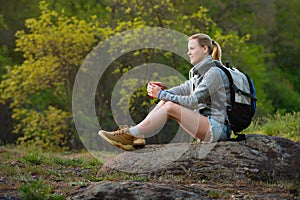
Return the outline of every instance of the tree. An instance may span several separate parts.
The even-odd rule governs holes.
[[[74,131],[70,125],[72,121],[70,112],[71,96],[71,92],[75,75],[77,70],[85,56],[97,42],[101,37],[105,37],[105,31],[99,27],[96,17],[92,17],[90,22],[79,20],[75,17],[66,17],[63,12],[59,13],[49,10],[47,2],[40,2],[41,16],[37,19],[27,19],[25,25],[29,32],[18,31],[16,35],[16,51],[21,52],[25,61],[21,65],[7,66],[7,73],[3,77],[1,84],[1,98],[10,101],[10,106],[13,110],[13,117],[18,123],[13,132],[25,134],[17,140],[22,143],[27,143],[36,142],[42,147],[63,147],[75,137]]]

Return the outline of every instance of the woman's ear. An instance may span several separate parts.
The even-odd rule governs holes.
[[[208,53],[208,46],[206,45],[203,46],[204,50],[204,53]]]

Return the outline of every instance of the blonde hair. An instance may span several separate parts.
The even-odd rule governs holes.
[[[198,42],[200,46],[207,46],[208,48],[209,55],[212,55],[212,57],[214,60],[218,60],[221,61],[222,51],[221,47],[220,46],[217,42],[213,40],[207,35],[202,33],[198,33],[198,34],[193,35],[189,37],[189,40],[194,39],[196,39]]]

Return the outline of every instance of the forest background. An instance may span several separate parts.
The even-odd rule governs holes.
[[[75,76],[83,60],[93,48],[106,39],[118,33],[136,28],[147,27],[161,27],[175,30],[187,35],[202,32],[209,34],[213,39],[219,42],[223,49],[223,61],[228,60],[235,66],[250,75],[255,83],[258,99],[258,108],[253,125],[268,123],[268,119],[278,119],[283,122],[280,128],[289,126],[288,134],[296,136],[299,141],[300,79],[299,59],[300,45],[300,17],[300,1],[268,0],[263,1],[257,0],[170,0],[166,1],[146,0],[79,0],[75,1],[51,0],[46,1],[32,0],[0,0],[0,140],[2,144],[16,143],[23,145],[34,145],[52,150],[81,149],[82,145],[76,131],[72,117],[72,92]],[[111,92],[118,79],[129,70],[140,64],[156,61],[172,67],[187,77],[190,65],[174,55],[157,50],[143,49],[125,55],[112,64],[106,72],[110,77],[99,81],[99,89],[96,96],[97,112],[101,127],[111,130],[117,127],[112,115],[110,104]],[[145,88],[139,88],[131,98],[130,112],[133,119],[138,122],[144,117],[155,101],[147,97]],[[164,143],[169,141],[177,125],[172,122],[168,122],[162,133],[148,139],[152,143]]]

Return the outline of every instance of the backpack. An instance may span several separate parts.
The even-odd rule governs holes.
[[[255,86],[253,82],[249,76],[235,68],[231,67],[228,61],[226,63],[226,67],[221,64],[220,62],[216,61],[215,63],[217,67],[224,71],[227,76],[229,80],[230,86],[230,90],[231,106],[227,107],[227,113],[231,129],[237,137],[237,138],[230,140],[235,140],[239,141],[247,139],[244,134],[237,134],[245,129],[250,125],[256,110],[256,100],[257,102]]]

